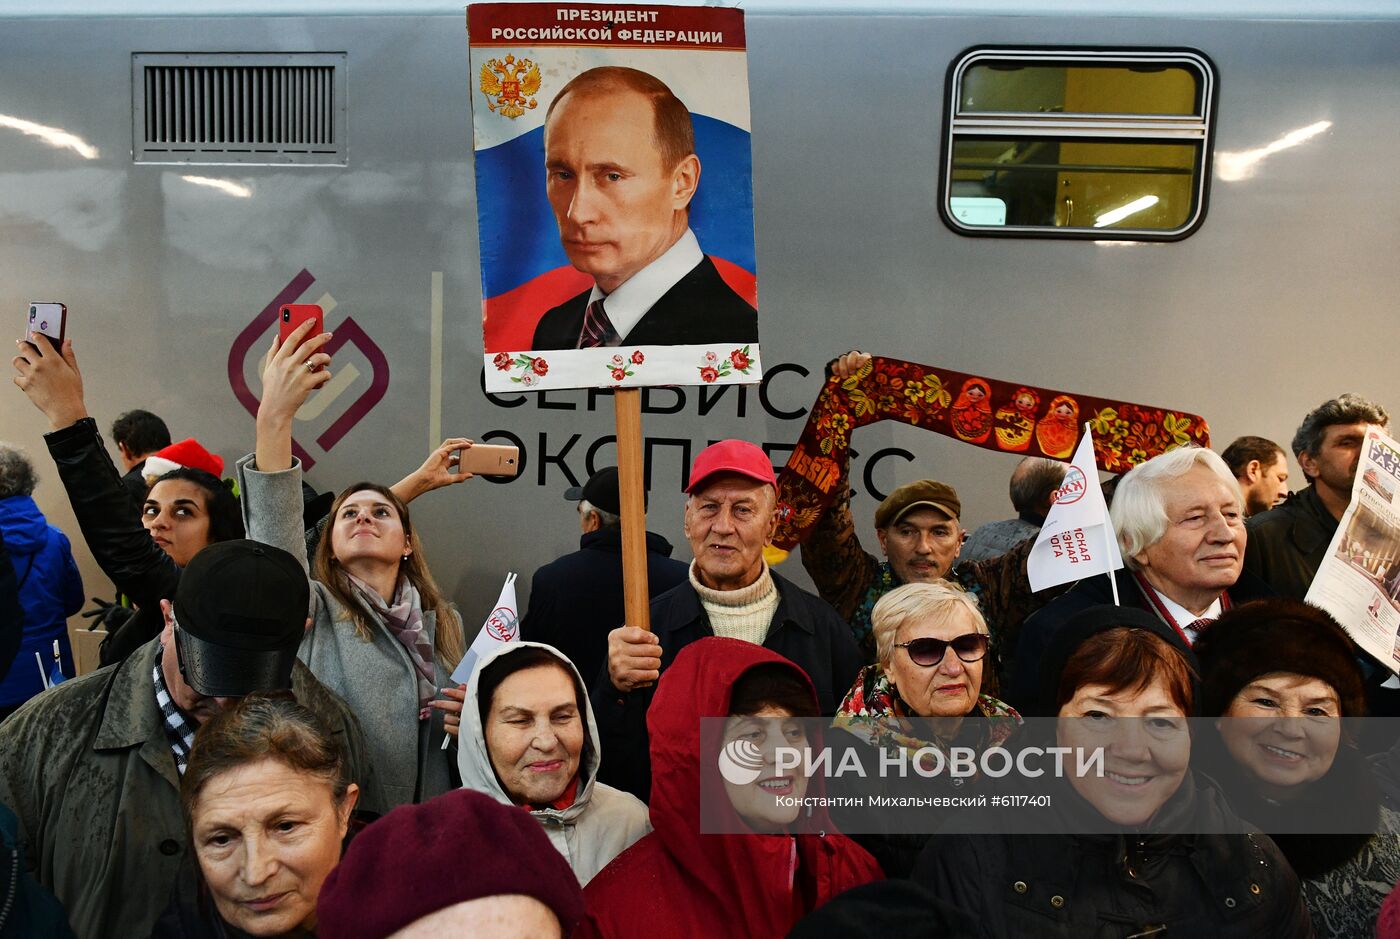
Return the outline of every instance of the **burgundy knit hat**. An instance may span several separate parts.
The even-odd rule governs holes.
[[[525,895],[541,901],[557,915],[564,936],[569,936],[584,914],[582,891],[568,862],[550,842],[539,821],[519,807],[504,805],[478,791],[457,789],[421,804],[399,806],[355,836],[341,861],[324,882],[317,904],[317,935],[323,939],[382,939],[426,916],[459,903],[496,895]]]

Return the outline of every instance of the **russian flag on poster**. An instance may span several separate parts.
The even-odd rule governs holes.
[[[1119,544],[1111,523],[1099,481],[1091,434],[1087,425],[1064,480],[1027,560],[1027,574],[1033,591],[1120,569],[1123,565]]]
[[[486,619],[480,631],[451,677],[452,682],[459,685],[468,683],[477,662],[501,645],[518,640],[520,636],[518,610],[515,586],[517,575],[513,572],[507,574],[496,604]]]

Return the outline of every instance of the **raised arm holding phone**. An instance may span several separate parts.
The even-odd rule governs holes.
[[[338,495],[316,551],[315,567],[309,569],[312,623],[297,654],[323,683],[342,696],[360,719],[386,803],[375,810],[426,799],[452,788],[456,754],[437,747],[444,731],[454,733],[460,723],[462,694],[449,680],[465,649],[461,618],[433,580],[409,515],[405,499],[468,478],[471,473],[453,471],[473,444],[464,438],[451,438],[435,450],[420,468],[393,487],[368,482],[354,483]],[[291,454],[294,414],[315,390],[332,378],[331,357],[322,350],[330,333],[311,334],[316,323],[309,319],[274,344],[263,364],[263,394],[257,417],[256,451],[237,464],[248,537],[285,549],[307,566],[300,512],[301,465]]]
[[[180,469],[154,482],[145,495],[139,520],[131,514],[130,496],[85,405],[83,380],[71,339],[59,341],[35,334],[17,343],[20,352],[12,361],[17,373],[12,380],[48,419],[53,431],[44,436],[83,536],[97,564],[135,608],[124,620],[110,620],[100,651],[101,666],[120,662],[163,630],[159,601],[173,597],[184,565],[207,544],[244,536],[236,498],[219,479],[197,470]]]

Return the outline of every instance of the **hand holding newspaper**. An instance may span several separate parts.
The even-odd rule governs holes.
[[[1367,428],[1353,483],[1352,496],[1304,600],[1329,612],[1347,631],[1357,645],[1394,672],[1400,672],[1400,574],[1400,444],[1377,426]]]

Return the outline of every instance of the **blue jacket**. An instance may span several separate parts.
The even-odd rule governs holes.
[[[72,556],[68,537],[49,524],[30,496],[22,495],[0,500],[0,530],[16,578],[23,617],[23,634],[20,649],[8,671],[0,681],[0,706],[10,706],[22,703],[41,691],[43,686],[33,653],[40,653],[46,673],[52,670],[52,643],[57,638],[63,653],[65,675],[72,675],[72,658],[66,627],[67,618],[80,610],[84,601],[83,583]]]
[[[0,805],[0,939],[30,939],[41,936],[47,939],[73,939],[74,935],[68,923],[66,912],[51,892],[39,885],[25,868],[25,852],[19,836],[17,818],[7,807]]]

